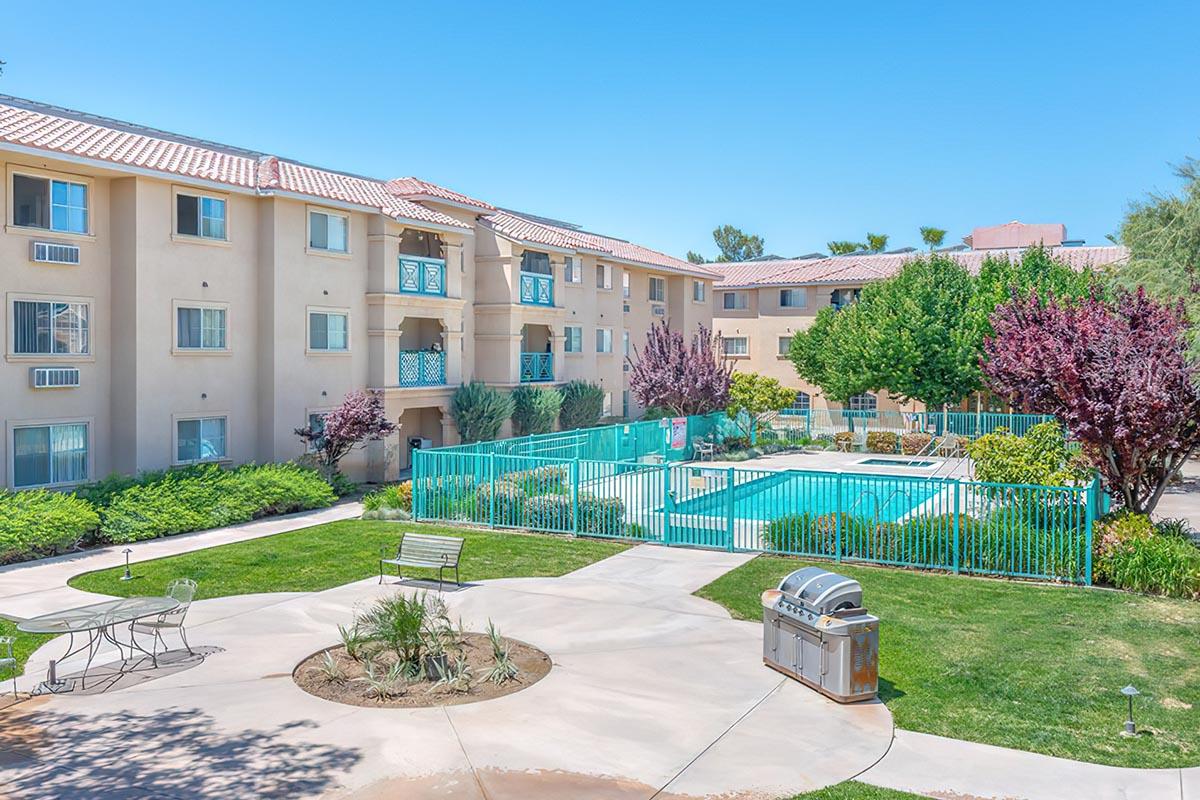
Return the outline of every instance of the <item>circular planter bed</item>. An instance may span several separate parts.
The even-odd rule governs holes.
[[[422,677],[395,680],[390,691],[382,697],[367,679],[367,663],[349,657],[344,646],[336,646],[317,652],[300,663],[293,672],[293,678],[299,687],[308,693],[326,700],[356,706],[392,708],[416,708],[474,703],[514,693],[534,684],[550,672],[551,660],[542,650],[516,640],[501,636],[501,641],[508,646],[510,659],[517,668],[516,676],[498,684],[491,681],[487,677],[494,664],[492,645],[488,635],[480,633],[467,633],[462,637],[459,659],[464,663],[470,676],[453,684]],[[374,656],[373,669],[377,679],[382,678],[395,663],[395,657],[387,652]],[[326,655],[337,665],[331,670]],[[431,664],[426,671],[435,672]],[[336,678],[331,676],[331,671],[339,674]]]

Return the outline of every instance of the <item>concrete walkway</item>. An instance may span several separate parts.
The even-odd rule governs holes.
[[[189,636],[202,658],[175,651],[162,668],[111,690],[35,698],[0,713],[0,795],[13,798],[264,797],[531,799],[535,798],[687,799],[705,797],[775,799],[851,778],[883,757],[892,739],[891,715],[880,702],[843,707],[761,666],[761,626],[732,620],[721,607],[691,595],[694,590],[749,559],[751,555],[640,546],[561,578],[511,579],[484,582],[445,595],[453,613],[479,631],[492,619],[503,633],[545,649],[555,663],[549,675],[526,690],[484,703],[417,710],[357,708],[324,701],[302,692],[291,679],[292,669],[306,656],[337,641],[336,624],[349,622],[355,607],[404,587],[361,581],[319,593],[238,596],[197,602],[189,614]],[[21,685],[29,689],[64,647],[58,639],[32,655]],[[40,606],[64,597],[28,591],[15,597]],[[94,567],[85,557],[75,562],[74,571]]]

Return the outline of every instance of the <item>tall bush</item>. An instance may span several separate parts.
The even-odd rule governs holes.
[[[70,494],[37,490],[14,492],[0,492],[0,563],[52,555],[70,549],[95,530],[99,524],[99,517],[89,502]]]
[[[738,423],[747,437],[753,438],[764,416],[772,412],[778,412],[790,406],[795,398],[795,392],[782,386],[777,379],[753,373],[739,373],[734,374],[730,388],[727,416]]]
[[[549,433],[552,429],[561,409],[562,396],[558,389],[528,385],[522,385],[512,391],[513,411],[512,416],[514,436]]]
[[[494,440],[498,435],[504,421],[512,416],[514,408],[513,398],[509,395],[478,380],[459,386],[451,398],[450,412],[463,443]]]
[[[565,430],[592,427],[598,423],[603,411],[604,391],[596,384],[580,380],[568,382],[562,389],[562,399],[559,419],[561,427]]]
[[[1072,485],[1087,479],[1086,471],[1074,465],[1062,427],[1056,422],[1044,422],[1030,428],[1024,436],[1015,436],[1002,427],[967,444],[966,448],[974,463],[975,477],[981,481],[998,483],[1029,484],[1048,486]]]
[[[727,404],[733,364],[720,353],[720,338],[701,325],[689,344],[682,331],[670,329],[664,321],[650,327],[644,348],[627,357],[630,391],[644,407],[660,407],[669,410],[673,416],[700,415],[720,410]]]

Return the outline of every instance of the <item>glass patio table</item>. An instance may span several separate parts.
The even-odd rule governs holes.
[[[137,644],[132,625],[139,620],[172,611],[180,605],[179,601],[167,596],[132,597],[101,602],[45,614],[19,622],[17,627],[21,632],[41,634],[67,634],[69,638],[67,650],[59,659],[50,661],[46,680],[39,684],[34,693],[48,692],[56,693],[66,689],[69,682],[59,679],[56,673],[57,663],[87,649],[87,661],[80,679],[80,688],[86,688],[87,671],[103,643],[107,641],[115,645],[122,658],[122,673],[125,665],[124,648],[129,647],[131,660],[135,649],[150,657],[157,667],[157,657]],[[116,639],[117,628],[129,626],[129,642]],[[76,646],[76,635],[87,638],[87,642]]]

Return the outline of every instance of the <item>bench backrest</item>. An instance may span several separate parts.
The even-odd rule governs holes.
[[[403,533],[399,550],[399,558],[438,563],[444,563],[451,566],[457,564],[465,540],[459,538],[415,533]]]

